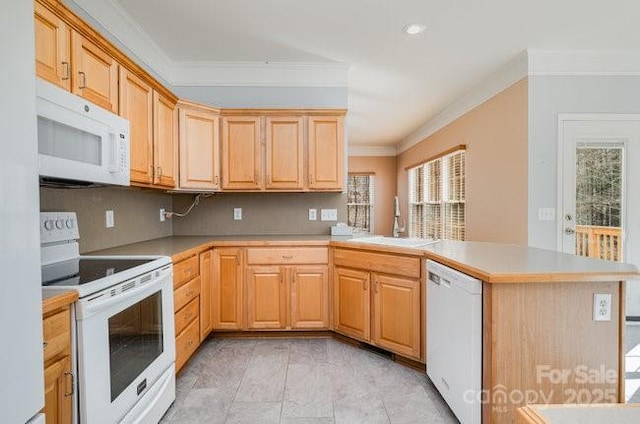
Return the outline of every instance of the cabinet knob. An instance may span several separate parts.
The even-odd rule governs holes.
[[[47,348],[48,344],[47,340],[46,342],[45,340],[43,343],[43,350]]]
[[[71,390],[67,392],[65,388],[65,391],[64,396],[66,397],[71,396],[74,394],[75,390],[75,382],[73,373],[69,372],[64,372],[64,376],[70,380],[70,384]]]

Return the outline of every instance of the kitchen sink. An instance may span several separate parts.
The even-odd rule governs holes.
[[[416,238],[397,238],[381,236],[372,236],[370,237],[358,237],[348,240],[349,242],[362,243],[376,244],[381,245],[403,247],[408,247],[412,248],[424,246],[437,242],[439,240],[435,240]]]

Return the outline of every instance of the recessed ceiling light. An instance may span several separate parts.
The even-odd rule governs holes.
[[[426,27],[425,25],[419,24],[408,24],[403,28],[403,32],[406,34],[411,35],[417,35],[425,31]]]

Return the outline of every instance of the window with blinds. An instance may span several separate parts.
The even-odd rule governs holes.
[[[409,169],[409,236],[431,239],[465,240],[465,150],[457,150],[456,151]]]
[[[353,174],[349,174],[348,178],[347,201],[348,225],[354,228],[355,232],[373,233],[374,177],[373,175]]]

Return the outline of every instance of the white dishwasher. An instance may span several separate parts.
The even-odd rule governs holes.
[[[427,259],[426,268],[427,274],[426,355],[427,374],[462,424],[479,424],[481,420],[481,406],[480,399],[482,368],[482,282],[474,278],[433,261]]]

